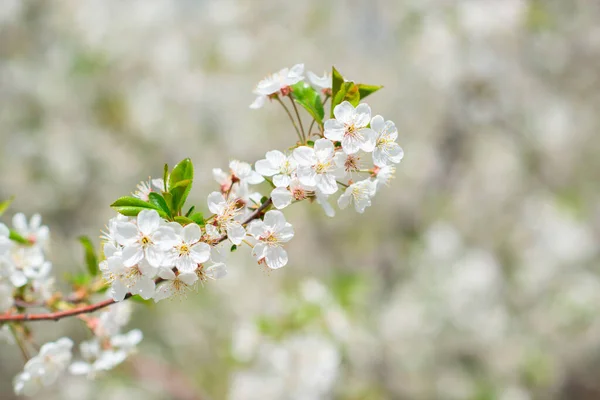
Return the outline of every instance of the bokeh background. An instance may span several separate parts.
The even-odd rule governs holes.
[[[163,302],[156,306],[136,305],[131,327],[141,327],[145,334],[138,356],[96,381],[67,377],[39,399],[471,399],[475,400],[600,399],[600,79],[600,2],[588,0],[301,0],[146,1],[142,0],[0,1],[0,197],[17,196],[11,212],[40,213],[52,232],[52,259],[58,276],[81,269],[82,252],[75,238],[84,233],[96,238],[113,211],[107,206],[149,175],[160,177],[164,161],[172,165],[186,156],[194,160],[197,178],[190,199],[204,208],[206,195],[217,187],[209,172],[235,158],[252,162],[272,148],[286,149],[296,138],[284,115],[274,103],[259,111],[249,110],[254,84],[266,74],[302,61],[318,74],[334,65],[349,79],[386,86],[368,101],[375,112],[395,121],[406,155],[391,186],[382,192],[363,216],[346,209],[330,220],[317,205],[292,206],[286,214],[298,232],[289,247],[290,264],[269,274],[255,264],[245,249],[231,255],[227,280],[209,283],[186,299]],[[23,367],[17,348],[1,343],[0,348],[0,398],[13,399],[11,379]],[[41,342],[67,335],[81,341],[88,335],[76,320],[34,324],[36,339]]]

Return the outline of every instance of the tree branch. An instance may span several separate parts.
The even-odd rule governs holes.
[[[106,300],[86,306],[79,307],[69,310],[48,313],[30,314],[6,314],[0,315],[0,325],[7,322],[47,321],[57,321],[64,318],[91,313],[116,303],[116,301],[112,299],[106,299]],[[272,199],[270,198],[259,206],[243,223],[244,225],[255,219],[260,217],[261,213],[272,204]],[[227,235],[226,234],[219,239],[218,244],[227,239]],[[129,299],[133,294],[129,293],[125,296],[125,300]]]

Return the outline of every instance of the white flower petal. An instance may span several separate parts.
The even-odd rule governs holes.
[[[137,224],[140,232],[146,235],[149,235],[159,228],[161,219],[157,211],[155,210],[142,210],[137,217]]]

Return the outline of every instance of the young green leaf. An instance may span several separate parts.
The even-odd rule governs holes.
[[[332,98],[335,98],[336,95],[341,88],[342,84],[343,84],[344,80],[343,76],[339,73],[335,67],[332,67]]]
[[[183,206],[192,187],[193,175],[193,165],[190,159],[186,158],[176,165],[170,175],[168,189],[172,196],[172,215],[178,214]]]
[[[192,221],[201,226],[203,226],[205,225],[205,221],[202,213],[198,212],[198,213],[191,214],[189,217]]]
[[[174,219],[174,221],[179,223],[184,226],[195,222],[190,218],[182,216],[175,216]]]
[[[82,245],[84,249],[84,255],[87,268],[90,275],[95,276],[99,274],[98,259],[96,252],[92,243],[88,236],[80,236],[79,240]]]
[[[28,240],[15,231],[11,229],[9,232],[9,239],[14,241],[20,244],[29,245],[33,244]]]
[[[157,211],[161,217],[166,218],[167,214],[161,209],[160,209],[155,205],[137,198],[129,196],[125,196],[118,199],[110,206],[123,215],[128,216],[137,216],[142,210],[147,209],[153,209]]]
[[[304,108],[315,119],[318,124],[322,126],[324,115],[324,109],[321,97],[317,91],[309,85],[304,82],[300,82],[292,86],[292,93],[294,100]]]
[[[164,166],[163,179],[163,189],[166,193],[168,190],[167,186],[168,182],[169,172],[169,168],[168,164],[165,164]]]
[[[382,88],[383,88],[383,86],[373,85],[361,84],[357,84],[358,87],[360,99],[364,99],[366,97]]]
[[[158,208],[160,214],[160,210],[161,210],[170,218],[172,217],[171,212],[167,203],[163,196],[155,192],[150,192],[149,195],[149,202]]]
[[[195,209],[195,206],[191,206],[190,208],[185,215],[187,217],[188,217],[192,214]]]
[[[8,208],[14,199],[14,196],[11,196],[10,198],[2,202],[0,202],[0,216],[4,214],[4,213]]]
[[[359,88],[354,82],[344,82],[340,89],[332,99],[331,112],[331,117],[334,117],[333,111],[335,107],[344,101],[349,101],[355,108],[359,103],[360,99]]]

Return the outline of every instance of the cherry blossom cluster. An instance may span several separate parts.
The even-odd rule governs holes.
[[[120,364],[134,351],[144,335],[137,329],[123,334],[122,328],[129,320],[131,304],[122,302],[130,297],[157,302],[165,299],[182,296],[206,282],[227,276],[226,255],[245,246],[259,265],[275,270],[288,265],[288,253],[284,247],[295,235],[294,229],[281,211],[294,203],[305,201],[318,203],[329,217],[336,213],[329,199],[337,195],[337,206],[342,209],[352,205],[359,214],[372,204],[372,199],[382,186],[389,184],[403,155],[403,150],[396,141],[398,134],[395,124],[379,115],[372,116],[370,106],[359,101],[382,87],[346,81],[335,68],[321,77],[309,71],[305,80],[304,65],[298,64],[270,75],[258,83],[254,91],[257,97],[250,107],[254,109],[261,108],[269,101],[276,101],[283,107],[299,139],[287,151],[271,150],[253,165],[239,160],[230,161],[227,169],[216,168],[211,172],[219,188],[206,196],[206,203],[198,208],[185,204],[195,176],[191,159],[185,159],[171,169],[165,164],[163,177],[141,182],[131,196],[121,197],[111,205],[118,214],[109,220],[102,236],[102,252],[98,256],[90,239],[80,238],[84,247],[87,272],[69,279],[73,290],[68,296],[54,289],[50,262],[46,260],[46,246],[49,233],[37,214],[28,222],[21,213],[14,216],[12,229],[0,223],[0,314],[0,337],[11,336],[27,360],[24,369],[13,381],[16,394],[30,395],[55,382],[64,371],[91,378]],[[72,361],[73,341],[67,337],[43,345],[36,356],[30,358],[28,350],[32,335],[24,322],[32,320],[57,320],[69,316],[79,316],[93,334],[93,339],[79,343],[80,359]],[[304,109],[312,121],[306,130],[299,109]],[[26,309],[38,307],[50,312],[33,315],[25,313]],[[325,118],[325,105],[331,99],[329,118]],[[97,314],[93,313],[110,305],[114,306]],[[0,202],[0,214],[7,206]],[[289,100],[292,109],[285,105],[284,100]]]
[[[19,293],[20,298],[26,297],[34,301],[46,301],[51,297],[53,292],[54,280],[51,275],[52,265],[46,258],[46,250],[48,246],[49,232],[48,227],[41,224],[41,216],[37,213],[28,221],[24,214],[18,213],[12,219],[12,230],[0,222],[0,313],[10,310],[15,304],[15,294]]]

